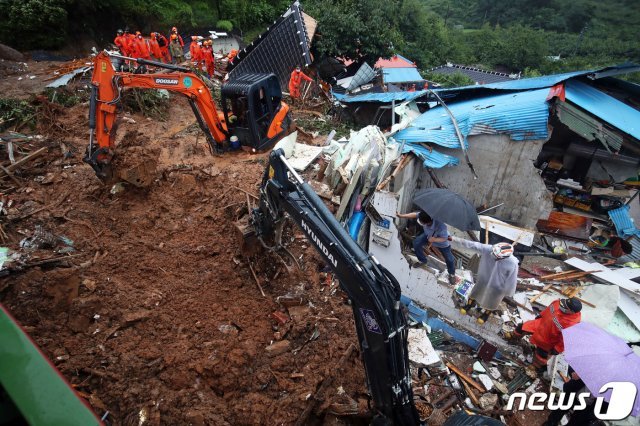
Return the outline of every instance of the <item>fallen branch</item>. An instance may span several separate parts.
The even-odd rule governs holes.
[[[259,201],[259,199],[258,197],[243,189],[235,186],[232,186],[232,188],[236,189],[243,192],[248,195],[254,198],[254,199]]]
[[[446,366],[459,376],[462,380],[466,382],[470,385],[472,386],[480,392],[486,392],[485,388],[459,369],[459,368],[454,365],[450,362],[446,361]]]
[[[249,263],[249,267],[255,281],[263,297],[267,297],[266,296],[261,285],[257,276],[253,268],[251,263]]]
[[[6,167],[9,172],[13,172],[15,170],[23,164],[36,158],[43,154],[47,149],[47,147],[43,147],[12,164]],[[0,178],[8,175],[4,170],[0,170],[3,173],[0,173]]]

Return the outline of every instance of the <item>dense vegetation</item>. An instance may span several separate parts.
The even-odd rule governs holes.
[[[316,56],[324,54],[352,58],[364,58],[370,61],[397,52],[413,59],[424,70],[449,62],[534,75],[620,63],[628,60],[640,63],[640,43],[636,35],[640,26],[640,0],[377,0],[304,0],[305,10],[319,21],[320,36],[315,40]],[[193,28],[218,28],[252,34],[256,34],[286,9],[289,0],[100,0],[0,0],[0,41],[22,49],[55,48],[79,34],[102,41],[110,40],[116,28],[126,26],[146,32],[154,30],[165,31],[175,24],[185,32]]]

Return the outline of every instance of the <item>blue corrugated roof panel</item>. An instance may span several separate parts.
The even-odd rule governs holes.
[[[435,89],[439,92],[452,92],[482,88],[504,90],[529,90],[550,87],[569,79],[592,74],[594,78],[601,77],[608,75],[624,74],[626,72],[634,72],[637,68],[637,64],[628,63],[594,70],[586,70],[529,78],[482,85],[472,85],[454,88]]]
[[[394,83],[417,82],[424,81],[424,80],[416,68],[410,67],[405,68],[382,68],[383,82],[386,83]]]
[[[533,91],[503,94],[484,98],[465,101],[448,105],[452,113],[456,118],[461,132],[466,141],[468,135],[485,134],[508,134],[513,141],[548,139],[547,125],[549,113],[548,105],[546,101],[549,89],[542,89]],[[396,140],[411,144],[423,142],[434,143],[447,148],[461,148],[451,118],[442,107],[436,107],[426,112],[416,119],[405,129],[400,131],[394,136]]]
[[[565,91],[566,99],[585,110],[635,138],[640,140],[640,111],[620,101],[593,87],[579,81],[572,80],[565,83]]]
[[[427,95],[427,91],[422,90],[420,91],[411,92],[405,91],[392,92],[374,93],[367,93],[359,95],[348,95],[333,93],[334,97],[341,102],[347,103],[362,102],[371,102],[390,103],[394,101],[401,102],[413,100],[425,95]]]
[[[619,236],[625,238],[633,235],[640,236],[640,229],[636,228],[634,223],[630,216],[629,212],[630,206],[624,206],[617,209],[611,210],[608,213],[615,226]]]
[[[459,164],[458,158],[441,153],[435,150],[430,150],[423,146],[415,144],[404,144],[403,153],[413,152],[416,155],[422,160],[425,167],[438,169],[447,166],[453,166]]]

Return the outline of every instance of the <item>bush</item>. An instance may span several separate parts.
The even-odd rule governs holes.
[[[231,21],[225,20],[219,20],[216,25],[216,29],[221,30],[219,31],[231,32],[233,29],[233,25]]]
[[[25,100],[21,100],[12,98],[0,98],[0,131],[12,126],[17,130],[26,125],[32,128],[35,127],[36,121],[36,109],[32,104]]]

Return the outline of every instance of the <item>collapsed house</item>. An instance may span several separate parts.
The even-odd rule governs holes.
[[[385,130],[388,143],[396,144],[398,151],[411,157],[386,170],[382,178],[393,171],[393,179],[382,182],[373,193],[354,191],[343,193],[342,197],[368,197],[370,229],[365,222],[357,236],[368,243],[369,251],[392,272],[401,284],[403,294],[421,306],[435,311],[456,324],[455,329],[440,318],[429,317],[429,324],[465,339],[483,339],[499,347],[508,346],[498,334],[512,318],[495,316],[482,326],[476,325],[475,318],[460,314],[452,298],[452,287],[438,278],[445,265],[434,258],[427,269],[412,268],[405,224],[395,218],[396,212],[414,211],[413,196],[420,188],[445,187],[459,194],[486,213],[480,216],[483,231],[473,237],[486,242],[516,241],[521,254],[521,288],[529,288],[516,295],[523,308],[517,307],[521,320],[530,319],[530,294],[540,294],[535,301],[544,307],[559,297],[575,294],[596,308],[586,306],[584,318],[629,341],[640,339],[640,270],[635,262],[640,258],[640,233],[635,224],[640,218],[640,204],[637,197],[640,142],[638,100],[638,87],[614,76],[640,70],[636,65],[627,65],[484,85],[438,90],[456,121],[456,125],[430,91],[356,94],[334,96],[356,115],[369,116],[372,122]],[[563,294],[542,292],[541,276],[569,268],[581,272],[581,285],[563,288]],[[358,180],[358,167],[368,170],[372,165],[365,154],[346,161],[348,178]],[[624,256],[614,257],[603,241],[619,238],[626,242]],[[456,253],[464,275],[474,268],[473,254],[460,250]],[[530,261],[546,257],[565,258],[545,267]],[[354,213],[347,210],[346,215],[338,218],[350,224]],[[605,262],[616,261],[615,269],[606,267]],[[368,155],[373,151],[359,148]]]

